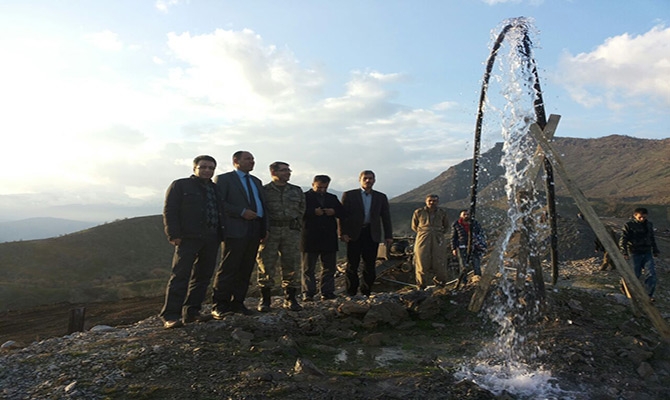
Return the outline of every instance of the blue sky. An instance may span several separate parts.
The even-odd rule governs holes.
[[[670,95],[670,3],[666,0],[567,1],[563,0],[285,1],[138,1],[55,1],[5,0],[0,3],[0,125],[3,141],[0,159],[0,219],[18,219],[33,216],[75,217],[62,211],[73,204],[97,210],[81,218],[97,221],[160,213],[165,189],[173,179],[190,175],[192,158],[207,153],[218,159],[218,173],[231,170],[231,153],[242,148],[256,155],[256,175],[268,182],[267,165],[276,160],[287,161],[294,169],[292,183],[308,187],[314,174],[325,173],[334,178],[331,187],[339,191],[356,187],[358,171],[372,168],[377,174],[377,188],[392,197],[417,187],[472,154],[471,146],[482,76],[492,41],[508,18],[527,17],[533,22],[534,57],[538,65],[547,113],[562,114],[557,136],[589,138],[618,134],[654,139],[668,138]]]

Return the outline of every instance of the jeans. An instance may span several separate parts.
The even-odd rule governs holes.
[[[657,277],[655,269],[655,264],[652,252],[650,251],[645,253],[633,253],[632,258],[636,277],[640,278],[643,269],[646,269],[646,276],[644,282],[645,287],[649,296],[653,298],[657,282]]]

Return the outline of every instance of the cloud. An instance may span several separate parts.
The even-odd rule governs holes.
[[[84,35],[85,40],[92,44],[100,49],[108,51],[119,51],[123,49],[123,43],[119,39],[117,34],[106,29],[105,31],[94,33]]]
[[[560,60],[558,70],[555,76],[569,91],[573,99],[583,105],[591,107],[602,103],[610,108],[615,109],[641,102],[648,96],[670,105],[670,45],[670,28],[658,26],[641,35],[634,36],[627,33],[610,38],[591,52],[574,55],[566,52]]]
[[[0,160],[0,167],[7,168],[21,163],[26,153],[40,160],[40,179],[37,183],[19,176],[4,179],[0,194],[36,193],[55,204],[83,203],[154,204],[159,211],[165,189],[171,181],[191,174],[191,159],[200,154],[210,154],[218,160],[218,173],[230,170],[232,152],[242,149],[253,151],[257,161],[255,173],[265,181],[269,180],[268,164],[276,160],[289,161],[294,171],[291,182],[307,187],[315,174],[326,173],[333,178],[331,186],[336,191],[358,186],[358,173],[364,169],[374,169],[378,176],[377,188],[393,196],[414,188],[466,157],[467,144],[455,139],[458,135],[470,136],[471,127],[453,123],[459,117],[451,110],[456,104],[444,101],[430,108],[418,109],[397,102],[398,90],[412,78],[402,74],[371,69],[351,71],[346,82],[329,82],[328,74],[315,67],[302,64],[289,48],[268,44],[261,36],[250,30],[235,31],[219,29],[207,34],[171,33],[166,36],[167,51],[146,57],[132,52],[118,58],[144,57],[149,72],[139,80],[124,78],[117,69],[125,66],[104,59],[109,68],[101,76],[98,61],[92,59],[82,73],[63,79],[55,69],[45,75],[37,70],[21,79],[31,83],[40,75],[37,96],[26,96],[17,107],[17,95],[25,92],[25,86],[19,83],[10,93],[0,94],[0,103],[26,110],[37,107],[43,117],[38,119],[12,118],[4,122],[16,128],[18,135],[9,139],[16,155]],[[39,52],[40,65],[57,65],[63,52],[54,50],[47,54]],[[60,46],[77,55],[70,42],[61,42]],[[326,83],[332,95],[324,95]],[[35,49],[50,48],[44,43]]]
[[[181,1],[179,0],[157,0],[155,3],[155,7],[160,11],[166,13],[170,10],[169,9],[181,3]]]

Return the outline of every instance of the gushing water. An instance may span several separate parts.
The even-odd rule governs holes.
[[[486,267],[497,267],[500,275],[497,286],[493,292],[493,302],[484,310],[498,328],[495,340],[480,351],[472,363],[462,366],[456,378],[468,379],[496,394],[507,392],[520,398],[535,399],[576,399],[576,394],[563,391],[549,372],[537,360],[543,353],[542,349],[532,344],[535,334],[532,327],[540,315],[544,280],[541,275],[540,256],[543,250],[548,227],[543,216],[543,206],[535,186],[538,168],[535,159],[536,144],[529,134],[530,125],[536,122],[537,114],[533,100],[538,98],[537,75],[533,73],[534,63],[530,53],[532,42],[529,37],[535,32],[530,20],[522,18],[504,21],[505,42],[497,49],[499,69],[493,80],[500,86],[502,104],[497,105],[486,99],[486,131],[497,131],[504,139],[501,163],[506,181],[505,190],[508,208],[504,230],[499,241],[499,259],[490,261]]]

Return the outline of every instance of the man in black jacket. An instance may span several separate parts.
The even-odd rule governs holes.
[[[305,192],[305,198],[306,206],[303,218],[303,224],[301,244],[303,273],[302,282],[303,297],[305,301],[312,301],[317,293],[317,283],[315,271],[317,262],[320,258],[322,266],[318,285],[321,298],[325,300],[336,298],[334,276],[336,268],[338,245],[337,219],[344,217],[344,209],[337,197],[327,192],[331,178],[326,175],[316,175],[313,180],[312,187],[309,191]]]
[[[653,224],[647,218],[648,212],[646,208],[635,208],[633,218],[623,226],[619,246],[625,259],[629,260],[629,254],[632,255],[635,274],[638,279],[640,277],[643,269],[647,269],[647,276],[644,283],[651,301],[655,301],[653,297],[657,282],[655,267],[654,257],[658,257],[660,253],[655,240]]]
[[[169,187],[166,194],[163,215],[164,228],[169,242],[175,247],[172,265],[172,272],[167,285],[164,305],[160,314],[166,329],[177,328],[188,322],[204,321],[208,318],[200,314],[201,307],[215,267],[218,251],[223,235],[223,213],[222,204],[218,197],[216,186],[211,180],[216,166],[216,160],[212,156],[203,155],[195,158],[193,162],[193,173],[190,177],[176,180]]]

